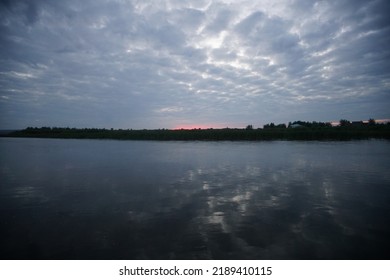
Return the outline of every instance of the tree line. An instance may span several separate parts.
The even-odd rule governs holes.
[[[299,121],[291,122],[287,125],[270,123],[263,126],[263,128],[253,128],[253,125],[249,125],[244,128],[202,129],[181,129],[177,130],[165,129],[143,129],[139,130],[127,129],[83,128],[39,127],[28,127],[22,130],[12,132],[3,136],[14,137],[60,138],[89,139],[107,139],[130,140],[211,140],[216,141],[225,140],[230,141],[247,140],[251,141],[268,140],[342,140],[365,139],[375,138],[382,139],[390,139],[390,124],[379,124],[374,121],[364,122],[352,122],[345,120],[340,120],[340,126],[333,126],[329,123]]]

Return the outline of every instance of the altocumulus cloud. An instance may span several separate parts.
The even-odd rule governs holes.
[[[179,0],[153,1],[51,1],[47,0],[23,1],[0,1],[0,128],[20,128],[28,126],[108,127],[125,128],[170,128],[184,126],[240,127],[250,123],[259,126],[268,122],[286,122],[300,119],[305,120],[329,121],[344,118],[350,119],[389,118],[390,98],[390,24],[388,14],[390,4],[387,0],[359,1],[354,0],[320,1],[295,0],[277,1],[183,1]]]

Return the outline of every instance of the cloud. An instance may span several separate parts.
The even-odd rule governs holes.
[[[386,10],[390,5],[385,1],[289,1],[219,1],[67,1],[3,1],[0,6],[0,127],[6,128],[47,125],[141,128],[176,127],[178,123],[197,124],[218,123],[224,126],[244,126],[249,123],[259,125],[269,122],[286,122],[298,119],[329,121],[340,119],[388,118],[390,76],[389,65],[390,25]]]

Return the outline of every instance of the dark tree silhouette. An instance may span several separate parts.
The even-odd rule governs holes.
[[[343,119],[341,119],[340,122],[340,126],[348,126],[352,123],[350,121]]]

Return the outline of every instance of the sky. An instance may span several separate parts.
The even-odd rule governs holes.
[[[158,0],[154,1],[136,0],[107,1],[103,0],[28,0],[0,0],[0,129],[18,129],[30,126],[85,127],[137,129],[173,128],[244,127],[249,124],[259,128],[268,123],[287,123],[291,121],[322,121],[382,119],[390,117],[390,2],[386,0],[338,0],[330,1],[292,0],[215,0]]]

